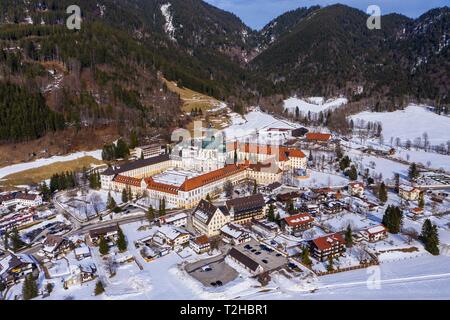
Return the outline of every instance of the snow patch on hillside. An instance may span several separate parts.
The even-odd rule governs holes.
[[[295,96],[284,100],[284,109],[290,112],[294,113],[298,106],[300,113],[309,113],[307,112],[317,113],[321,112],[328,110],[332,110],[348,103],[348,99],[342,97],[336,98],[332,98],[327,100],[323,97],[311,97],[302,99]]]
[[[165,4],[161,5],[160,9],[162,14],[164,17],[166,22],[164,26],[164,30],[171,40],[176,41],[175,36],[175,28],[173,24],[173,16],[170,10],[171,6],[170,2]]]

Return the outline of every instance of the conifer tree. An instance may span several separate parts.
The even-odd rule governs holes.
[[[101,255],[105,255],[109,253],[109,248],[108,244],[106,240],[102,235],[99,240],[99,251]]]
[[[22,289],[22,295],[24,300],[29,300],[34,298],[38,296],[38,286],[36,280],[32,274],[33,273],[29,273],[25,278]]]
[[[117,206],[117,205],[114,199],[111,195],[111,192],[108,192],[107,204],[107,208],[110,210],[114,210]]]
[[[310,258],[310,255],[309,250],[306,246],[305,248],[303,248],[301,255],[302,262],[307,266],[311,266],[312,262]]]
[[[154,208],[150,205],[147,211],[147,218],[150,223],[152,222],[155,217]]]
[[[430,220],[426,219],[422,227],[422,231],[420,236],[419,239],[424,243],[425,249],[429,252],[434,255],[439,255],[439,237],[437,227],[436,225],[432,224]]]
[[[408,171],[408,176],[410,180],[415,181],[419,176],[419,172],[416,163],[411,163],[411,164]]]
[[[119,226],[118,228],[118,233],[117,246],[120,252],[123,252],[127,250],[127,241],[123,232],[121,228]]]
[[[348,225],[345,234],[345,238],[346,246],[349,248],[353,246],[353,243],[352,230],[350,225]]]
[[[275,220],[275,217],[274,208],[273,204],[270,204],[268,210],[268,220],[272,222],[276,221]]]
[[[333,259],[332,255],[329,255],[328,260],[327,271],[329,271],[329,272],[334,270]]]
[[[399,207],[392,206],[388,206],[383,216],[382,223],[388,230],[391,234],[392,233],[396,234],[400,232],[403,222],[403,214]]]
[[[257,184],[256,180],[254,180],[253,193],[253,195],[257,194]]]
[[[97,281],[95,288],[95,292],[94,290],[95,295],[99,295],[103,293],[105,290],[102,282],[100,281],[101,280]]]
[[[388,196],[385,184],[383,183],[385,182],[381,182],[378,192],[378,197],[381,202],[384,203],[388,200]]]
[[[424,196],[424,192],[422,191],[419,195],[418,203],[418,207],[423,209],[425,205]]]
[[[127,189],[125,187],[122,191],[122,201],[123,203],[127,203],[129,201]]]

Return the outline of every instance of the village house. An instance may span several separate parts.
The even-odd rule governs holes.
[[[360,231],[361,237],[362,235],[363,240],[370,242],[376,242],[381,240],[387,238],[388,234],[387,233],[387,229],[382,225],[377,225],[379,226],[370,227],[364,230]]]
[[[8,230],[11,229],[32,223],[35,219],[36,215],[36,211],[32,208],[28,209],[24,209],[17,212],[5,215],[0,218],[0,231]]]
[[[91,256],[90,248],[86,245],[84,243],[74,249],[75,258],[78,260],[82,260]]]
[[[230,222],[230,216],[228,210],[224,207],[217,207],[205,200],[201,200],[192,214],[192,219],[194,228],[201,232],[209,237],[218,235],[220,233],[220,229],[225,225]]]
[[[41,195],[34,193],[16,192],[12,192],[14,193],[9,193],[0,195],[0,207],[6,208],[18,205],[24,207],[37,207],[43,204],[43,199]]]
[[[91,230],[89,232],[89,238],[91,242],[95,245],[99,245],[98,244],[100,237],[103,237],[106,241],[115,243],[117,240],[118,235],[119,227],[118,225],[111,225],[113,226],[109,226]]]
[[[210,251],[211,246],[208,238],[205,234],[194,238],[191,238],[189,242],[189,247],[193,250],[198,254],[201,254]]]
[[[73,249],[73,243],[68,239],[64,237],[58,235],[48,234],[43,244],[43,251],[45,255],[49,258],[56,258],[58,259],[65,256],[69,252]]]
[[[25,276],[38,270],[37,264],[31,255],[19,254],[11,254],[4,257],[0,260],[0,281],[9,286],[13,285],[23,279]]]
[[[343,211],[345,207],[345,205],[343,202],[337,201],[329,201],[322,204],[322,212],[326,214],[335,214],[339,213]]]
[[[238,198],[226,201],[226,209],[228,210],[231,222],[242,224],[250,223],[252,219],[260,219],[265,217],[266,213],[266,206],[264,198],[261,194],[256,194],[246,197]]]
[[[326,261],[329,256],[335,257],[343,254],[346,250],[345,241],[341,234],[337,233],[324,236],[309,241],[311,255],[316,259],[320,261]]]
[[[287,233],[295,235],[299,232],[304,231],[311,228],[314,221],[314,219],[310,214],[306,213],[302,213],[291,216],[283,218],[283,222],[284,228]]]
[[[306,141],[315,143],[322,144],[328,143],[331,139],[331,134],[323,133],[315,133],[310,132],[306,133]]]
[[[400,185],[399,188],[399,196],[404,199],[410,201],[415,201],[419,199],[419,196],[421,192],[421,190],[417,188],[410,186],[404,185]]]
[[[263,272],[264,271],[262,266],[257,262],[240,251],[233,247],[228,253],[227,257],[249,272],[249,273],[253,275],[257,275]]]
[[[161,246],[168,245],[173,249],[188,243],[190,238],[190,234],[182,230],[169,225],[162,225],[158,230],[153,237],[153,242]]]
[[[280,233],[280,228],[277,223],[269,221],[266,219],[257,219],[259,220],[253,219],[252,222],[251,227],[252,231],[253,231],[266,237],[272,237]]]
[[[175,227],[180,227],[185,226],[187,225],[187,221],[188,215],[184,212],[180,212],[182,213],[178,213],[168,214],[163,216],[159,218],[159,221],[160,225],[165,225],[163,224],[171,225]]]
[[[80,285],[95,279],[98,276],[96,275],[97,271],[95,264],[89,265],[80,265],[76,266],[72,265],[69,266],[70,270],[70,274],[67,277],[63,278],[63,285],[64,289],[68,289],[75,285]]]
[[[413,207],[415,208],[410,208],[409,210],[411,214],[415,216],[416,215],[420,215],[424,213],[424,209],[419,207]]]
[[[165,152],[164,151],[164,150],[160,144],[156,143],[152,144],[136,147],[133,151],[132,149],[131,155],[139,159],[146,159],[158,156]]]
[[[263,194],[267,195],[271,195],[276,194],[276,190],[277,192],[282,186],[283,185],[279,182],[274,182],[260,188],[260,190]]]
[[[235,245],[250,241],[251,239],[249,232],[245,231],[240,225],[229,223],[221,228],[220,230],[223,237],[223,241]]]
[[[349,194],[353,196],[362,197],[364,194],[364,186],[362,182],[350,182],[348,185],[348,190]]]

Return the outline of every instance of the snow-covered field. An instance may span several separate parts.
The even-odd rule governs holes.
[[[343,105],[347,104],[348,100],[342,97],[329,99],[325,101],[325,98],[321,97],[312,97],[304,99],[300,99],[295,96],[284,100],[284,109],[290,112],[294,113],[298,106],[300,113],[304,113],[304,114],[309,112],[314,113],[318,113],[322,111],[335,109]]]
[[[385,143],[390,141],[391,137],[395,140],[398,136],[403,143],[409,138],[412,142],[416,137],[421,137],[424,132],[428,133],[429,142],[433,145],[445,144],[450,138],[450,118],[445,116],[439,115],[426,109],[424,106],[410,105],[403,110],[399,110],[392,112],[384,112],[380,113],[370,112],[364,112],[351,116],[357,126],[357,119],[361,119],[367,122],[382,122],[382,133]]]
[[[257,108],[253,111],[252,111],[245,115],[245,120],[238,116],[231,117],[231,125],[227,128],[223,130],[227,140],[239,139],[256,133],[261,130],[272,128],[285,128],[290,129],[297,128],[299,125],[283,120],[277,119],[271,115],[263,112]]]
[[[44,166],[49,165],[56,162],[61,162],[75,160],[87,156],[91,156],[99,160],[102,160],[102,155],[101,157],[102,150],[94,150],[96,151],[84,152],[78,152],[74,153],[64,156],[54,156],[49,158],[41,159],[32,162],[22,163],[0,168],[0,179],[11,174],[27,170]]]

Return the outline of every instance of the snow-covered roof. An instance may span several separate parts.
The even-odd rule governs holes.
[[[377,226],[371,227],[365,230],[369,233],[372,234],[374,234],[386,231],[386,229],[383,225],[379,225]]]
[[[75,248],[74,253],[75,251],[75,255],[82,255],[89,254],[90,252],[90,251],[89,247],[85,245],[81,245],[80,247]]]
[[[227,235],[235,239],[238,239],[244,232],[231,225],[224,225],[220,230]]]
[[[166,222],[166,223],[170,223],[178,220],[187,218],[187,214],[184,212],[180,212],[182,213],[173,214],[175,215],[165,216],[164,216],[160,218]]]
[[[171,239],[169,240],[174,240],[180,236],[181,235],[186,235],[187,233],[178,229],[167,225],[163,225],[158,229],[158,233],[161,233],[166,238]]]

